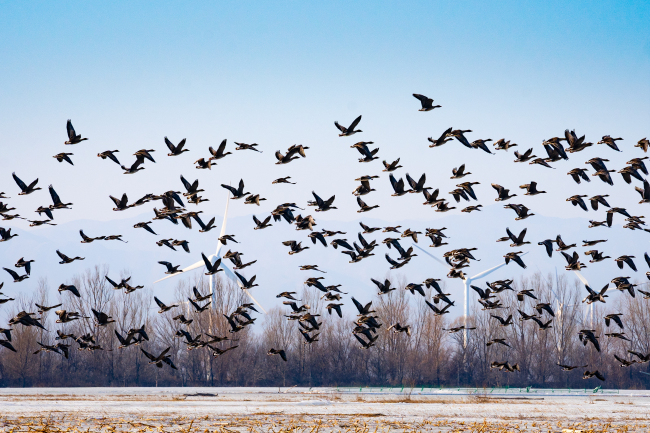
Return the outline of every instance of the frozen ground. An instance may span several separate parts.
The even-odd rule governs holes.
[[[16,389],[0,389],[0,429],[4,431],[151,431],[251,431],[325,431],[431,431],[650,431],[650,392],[642,391],[583,390],[479,389],[324,388],[42,388]]]

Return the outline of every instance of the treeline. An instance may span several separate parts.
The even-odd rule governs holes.
[[[317,341],[306,345],[296,320],[288,320],[289,307],[273,307],[264,318],[254,314],[258,323],[232,334],[225,316],[250,299],[230,281],[218,279],[216,309],[197,314],[186,302],[195,285],[203,294],[208,292],[208,286],[200,276],[180,282],[176,289],[177,309],[158,315],[151,290],[142,289],[130,294],[112,288],[105,280],[106,269],[97,267],[73,278],[73,283],[81,293],[81,299],[66,293],[51,300],[47,281],[41,280],[36,292],[3,305],[5,323],[19,311],[36,312],[37,306],[63,303],[62,309],[79,312],[85,319],[59,324],[53,310],[41,315],[46,330],[14,324],[11,342],[17,353],[0,347],[0,387],[119,386],[462,386],[481,387],[500,386],[569,387],[650,388],[650,369],[650,363],[636,364],[623,369],[613,355],[634,360],[627,350],[650,354],[650,300],[611,292],[606,304],[594,305],[592,321],[588,306],[581,301],[587,291],[575,281],[536,274],[514,283],[515,290],[532,289],[539,301],[527,297],[520,303],[511,290],[497,294],[505,308],[483,311],[477,302],[467,325],[477,328],[469,331],[467,342],[463,343],[463,332],[450,333],[447,329],[463,324],[463,317],[451,321],[444,315],[436,317],[421,296],[404,290],[405,282],[392,281],[398,289],[386,295],[358,296],[361,303],[371,302],[381,326],[374,346],[363,350],[352,334],[354,317],[330,315],[318,289],[306,287],[297,296],[321,322]],[[63,342],[71,345],[68,359],[54,352],[37,352],[39,344],[56,345],[57,329],[76,336],[91,334],[102,350],[78,350],[79,345],[70,339]],[[237,348],[215,358],[208,347],[188,351],[184,338],[176,335],[181,328],[193,335],[230,337],[214,346],[224,349],[235,344]],[[536,302],[549,302],[555,314],[551,329],[543,330],[533,321],[521,321],[518,310],[532,315]],[[124,333],[143,324],[150,338],[138,346],[120,347],[114,332]],[[167,347],[178,370],[150,365],[140,348],[156,355]],[[602,350],[598,353],[591,344],[584,346],[577,337],[580,329],[595,329]],[[92,308],[108,313],[116,322],[103,327],[95,326]],[[493,361],[517,363],[521,371],[508,373],[489,368]],[[615,323],[606,328],[603,318],[608,313],[621,313],[625,329],[621,331]],[[585,369],[600,371],[607,378],[603,384],[596,379],[582,380]],[[395,323],[410,325],[412,334],[388,332],[386,328]],[[288,362],[266,353],[271,348],[286,350]],[[514,325],[503,327],[491,314],[506,318],[512,313]],[[181,313],[194,321],[186,326],[171,318]],[[578,366],[589,365],[569,372],[561,371],[557,363]],[[605,336],[605,332],[624,332],[629,341]],[[462,308],[462,293],[453,293],[457,309]],[[495,338],[504,338],[510,346],[486,343]],[[341,301],[352,304],[348,295]],[[543,312],[545,321],[552,318]]]

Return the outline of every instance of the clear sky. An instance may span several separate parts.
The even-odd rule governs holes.
[[[465,162],[482,185],[477,189],[484,205],[494,204],[491,181],[512,188],[535,179],[549,194],[531,199],[536,214],[559,218],[580,217],[586,220],[588,215],[563,200],[573,194],[611,194],[617,204],[634,208],[639,195],[616,174],[614,188],[596,181],[578,188],[565,173],[596,155],[610,158],[613,169],[621,169],[626,161],[643,153],[631,146],[650,133],[650,2],[469,2],[160,2],[0,2],[0,176],[0,191],[5,191],[23,216],[35,217],[31,209],[50,203],[46,191],[17,199],[17,188],[10,176],[14,170],[27,182],[38,177],[43,188],[53,182],[63,200],[75,202],[74,210],[56,212],[57,223],[85,220],[106,221],[138,214],[143,208],[126,215],[113,212],[109,196],[128,192],[131,199],[182,187],[178,175],[200,180],[211,202],[203,209],[206,215],[222,215],[225,192],[218,185],[244,179],[249,190],[269,199],[258,210],[239,202],[230,207],[233,216],[267,213],[281,202],[294,201],[304,205],[313,190],[326,197],[336,193],[338,210],[318,218],[356,221],[355,176],[381,173],[381,163],[359,164],[357,152],[348,146],[360,140],[374,141],[381,159],[403,158],[398,176],[427,174],[427,183],[445,194],[454,188],[450,168]],[[556,165],[557,170],[511,164],[512,151],[491,156],[464,148],[455,140],[438,149],[429,149],[426,137],[440,135],[448,126],[475,131],[468,138],[508,138],[544,157],[541,140],[560,135],[567,127],[595,142],[606,134],[625,137],[620,155],[599,144]],[[389,182],[384,175],[366,201],[383,206],[373,217],[397,223],[403,219],[429,221],[440,216],[421,204],[421,196],[391,199]],[[192,163],[226,137],[231,152],[235,141],[259,143],[264,153],[234,152],[210,171],[193,169]],[[120,161],[130,164],[136,149],[155,149],[156,164],[146,163],[144,172],[126,177],[114,163],[95,157],[100,151],[118,149]],[[276,167],[273,152],[296,143],[310,146],[307,159]],[[339,139],[333,121],[348,124],[361,113],[363,134]],[[175,142],[187,137],[188,154],[168,159],[163,136]],[[75,146],[63,146],[67,118],[88,141]],[[422,114],[412,92],[432,97],[443,108]],[[75,167],[57,163],[51,156],[63,151],[74,152]],[[290,174],[297,186],[271,186],[270,180]],[[3,265],[16,259],[5,249],[0,249]],[[29,230],[23,222],[2,223]],[[556,233],[536,234],[535,242]]]

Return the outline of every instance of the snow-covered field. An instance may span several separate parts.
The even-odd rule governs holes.
[[[61,431],[115,429],[119,431],[142,431],[156,429],[163,431],[242,431],[296,428],[300,431],[345,431],[353,429],[428,431],[583,431],[650,431],[650,391],[577,390],[493,389],[481,390],[472,389],[332,388],[20,388],[0,389],[0,430],[10,431],[44,430],[55,427]]]

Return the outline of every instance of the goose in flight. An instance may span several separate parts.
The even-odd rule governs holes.
[[[567,264],[565,267],[566,270],[571,270],[578,271],[584,268],[588,267],[579,261],[579,254],[575,250],[571,256],[563,251],[561,253],[564,257],[567,262]]]
[[[616,151],[620,152],[620,150],[617,145],[616,142],[617,141],[623,140],[623,138],[614,138],[609,135],[604,135],[601,140],[596,143],[599,144],[605,144],[612,149]]]
[[[355,130],[355,129],[361,120],[362,116],[360,114],[347,128],[340,125],[337,120],[334,123],[341,133],[338,135],[341,137],[346,136],[350,136],[356,133],[361,132],[363,131],[359,130]]]
[[[128,198],[126,193],[124,193],[121,198],[122,199],[118,199],[112,196],[108,196],[114,202],[116,207],[113,208],[113,211],[123,211],[133,206],[129,205],[128,204]]]
[[[30,277],[27,273],[23,275],[20,275],[11,269],[7,268],[3,268],[6,272],[10,274],[10,276],[14,279],[14,283],[20,282]]]
[[[21,324],[22,325],[28,327],[32,326],[36,326],[40,328],[45,330],[44,326],[40,323],[38,319],[33,318],[34,313],[29,313],[22,311],[9,320],[9,325]]]
[[[537,164],[545,167],[554,169],[554,167],[550,166],[545,159],[541,158],[535,158],[535,159],[529,162],[529,165]]]
[[[151,225],[151,221],[147,221],[149,222],[142,222],[138,223],[133,226],[135,228],[142,228],[151,233],[155,235],[157,235],[149,225],[150,223]]]
[[[531,159],[536,157],[537,156],[532,154],[533,150],[533,148],[531,148],[527,150],[522,154],[521,154],[517,151],[514,152],[516,159],[514,162],[527,162]]]
[[[512,143],[512,145],[510,140],[506,141],[506,140],[502,138],[493,143],[493,145],[495,148],[495,150],[502,150],[509,151],[507,150],[512,147],[519,146],[515,143]]]
[[[371,281],[378,287],[379,291],[379,295],[387,294],[392,291],[397,289],[395,287],[391,287],[391,283],[390,280],[386,279],[383,283],[377,280],[371,278]]]
[[[157,368],[162,368],[164,363],[170,366],[172,369],[177,370],[177,367],[173,363],[170,358],[167,354],[172,347],[168,347],[159,354],[161,355],[155,356],[141,348],[142,353],[150,360],[149,364],[155,364]]]
[[[201,228],[199,231],[200,232],[204,233],[209,231],[217,227],[217,226],[214,225],[215,219],[215,217],[211,218],[211,220],[207,223],[209,224],[204,224],[201,219],[197,216],[193,218],[195,219]]]
[[[586,173],[586,169],[576,168],[575,168],[570,171],[567,174],[571,176],[576,183],[579,184],[581,183],[581,180],[585,180],[586,182],[590,182],[590,180],[587,174]]]
[[[357,212],[358,213],[371,211],[373,209],[380,207],[379,205],[375,205],[371,206],[367,205],[360,197],[357,197],[357,202],[360,208]]]
[[[583,240],[583,247],[590,247],[595,245],[599,243],[605,242],[608,240],[592,240],[594,241]]]
[[[65,161],[69,163],[70,165],[74,165],[72,161],[72,160],[68,157],[73,155],[73,153],[59,153],[53,156],[58,162],[62,162]]]
[[[622,317],[622,313],[611,313],[613,314],[609,314],[604,317],[606,326],[609,327],[611,322],[612,321],[616,323],[620,329],[624,329],[624,328],[623,324],[620,318],[621,315]]]
[[[568,145],[566,150],[571,153],[578,152],[583,150],[587,147],[591,146],[594,143],[585,142],[585,137],[584,135],[578,138],[574,130],[570,131],[567,128],[565,131],[565,139]]]
[[[522,204],[508,204],[503,206],[505,207],[503,208],[509,208],[515,211],[517,215],[518,216],[514,219],[517,220],[522,220],[534,215],[536,214],[532,213],[529,213],[529,209],[525,206]]]
[[[280,349],[279,350],[277,349],[271,348],[267,353],[267,355],[271,356],[274,355],[278,355],[280,356],[282,360],[286,362],[287,360],[286,352],[284,350]]]
[[[232,154],[231,152],[225,152],[226,145],[227,143],[227,139],[224,139],[220,144],[217,150],[216,151],[210,146],[208,150],[212,156],[210,159],[214,160],[218,160],[223,158],[227,155]]]
[[[273,225],[269,223],[272,217],[270,214],[264,221],[260,221],[255,215],[253,215],[253,219],[256,225],[256,227],[254,227],[254,230],[260,230],[271,226]]]
[[[140,156],[137,156],[135,161],[129,168],[123,165],[119,166],[124,170],[124,174],[132,174],[136,173],[141,170],[143,170],[146,168],[140,166],[144,161],[144,157]]]
[[[206,271],[205,275],[213,275],[219,272],[223,271],[224,270],[219,268],[221,263],[221,258],[217,259],[213,265],[210,260],[206,257],[204,253],[201,253],[202,258],[204,262],[206,269]]]
[[[640,188],[635,186],[635,190],[640,194],[642,199],[639,202],[639,204],[650,203],[650,185],[647,180],[643,180],[643,188]]]
[[[371,162],[379,157],[375,156],[378,152],[379,148],[377,148],[371,151],[367,146],[369,144],[373,144],[373,142],[359,142],[349,147],[356,148],[364,157],[359,159],[358,161],[363,163],[364,162]]]
[[[526,189],[526,193],[524,195],[530,196],[534,196],[542,193],[546,193],[546,191],[541,191],[537,190],[537,182],[533,181],[532,180],[529,184],[525,184],[520,186],[519,188],[522,189]]]
[[[647,153],[648,149],[650,146],[650,140],[646,139],[648,138],[644,138],[640,140],[639,140],[635,146],[634,144],[634,147],[638,147],[642,149],[643,151]]]
[[[421,105],[421,109],[417,110],[420,111],[425,112],[434,110],[435,108],[439,108],[442,106],[440,105],[433,105],[434,100],[423,95],[419,94],[413,94],[414,97],[420,101]]]
[[[24,257],[22,257],[16,262],[15,267],[19,268],[24,267],[27,275],[31,275],[31,263],[36,262],[33,260],[24,260]],[[2,284],[0,284],[0,289],[2,288]]]
[[[506,232],[510,240],[512,240],[512,244],[510,244],[510,247],[519,247],[526,244],[530,244],[530,242],[528,241],[524,241],[524,237],[526,236],[527,228],[525,228],[520,232],[518,236],[516,236],[508,229],[510,228],[506,228]]]
[[[487,153],[492,155],[492,153],[486,144],[488,142],[493,140],[491,139],[478,139],[469,144],[471,145],[470,146],[475,149],[479,149],[483,150]]]
[[[555,241],[558,246],[559,247],[555,250],[558,251],[566,251],[572,248],[576,247],[576,244],[568,244],[568,245],[562,240],[561,235],[557,235],[556,239]]]
[[[114,154],[119,152],[119,150],[108,150],[98,154],[97,156],[105,160],[107,158],[119,165],[122,165]]]
[[[592,257],[592,258],[589,263],[595,263],[600,262],[606,259],[611,258],[610,256],[603,256],[603,253],[598,251],[599,250],[589,250],[583,254],[588,255]]]
[[[78,231],[79,232],[82,239],[81,243],[91,243],[96,240],[104,240],[105,238],[105,236],[93,237],[86,236],[82,229]]]
[[[412,178],[410,176],[407,172],[405,178],[406,176],[407,181],[411,187],[412,189],[407,192],[414,193],[420,193],[424,191],[425,190],[431,189],[431,187],[424,187],[424,183],[426,182],[426,174],[422,174],[422,175],[417,182]]]
[[[201,313],[209,308],[211,301],[210,301],[203,306],[199,306],[195,301],[190,298],[188,298],[188,300],[192,305],[197,313]]]
[[[452,179],[460,179],[464,177],[465,176],[472,174],[471,172],[465,172],[465,164],[461,164],[458,168],[453,168],[452,171],[453,176],[449,178]]]
[[[61,284],[58,289],[58,290],[61,294],[64,291],[68,291],[78,298],[80,298],[81,297],[79,292],[75,285],[69,285]]]
[[[154,295],[154,300],[160,309],[158,312],[161,314],[170,310],[177,307],[179,306],[176,304],[168,306],[161,301],[156,297]]]
[[[610,196],[608,195],[596,195],[590,198],[589,199],[590,203],[593,210],[598,210],[598,205],[599,203],[604,206],[607,207],[611,207],[608,203],[605,198]],[[585,197],[583,196],[577,196],[580,197]]]
[[[385,160],[383,161],[382,162],[385,168],[385,169],[381,171],[385,172],[390,172],[394,171],[399,168],[402,168],[402,166],[398,164],[401,158],[398,158],[398,159],[394,161],[389,164]]]
[[[0,346],[2,346],[14,352],[18,352],[16,350],[10,342],[10,338],[9,340],[0,340]],[[9,331],[8,329],[7,331]]]
[[[251,277],[251,278],[252,279],[248,280],[240,274],[239,273],[235,271],[235,274],[239,279],[244,289],[250,289],[257,286],[259,285],[254,283],[256,276]]]
[[[627,166],[622,169],[618,171],[622,176],[626,183],[629,184],[632,182],[632,177],[633,177],[641,181],[644,181],[644,179],[639,173],[633,166]]]
[[[493,339],[487,342],[486,345],[488,347],[494,344],[501,344],[508,347],[512,347],[505,341],[507,340],[500,338],[493,338]]]
[[[113,323],[116,321],[106,314],[106,313],[92,309],[91,310],[96,318],[96,322],[97,326],[105,326],[109,324],[109,323]]]
[[[282,242],[283,245],[291,247],[290,248],[289,255],[297,254],[298,253],[302,252],[302,251],[310,248],[309,246],[303,247],[300,242],[298,242],[294,240],[289,240],[291,241],[286,241]]]
[[[265,198],[261,198],[259,194],[252,194],[245,198],[244,204],[255,204],[260,207],[260,201],[266,201],[266,199]]]
[[[624,264],[627,264],[632,270],[636,272],[637,270],[636,266],[632,259],[635,258],[634,256],[624,255],[621,256],[615,259],[616,262],[620,270],[624,268]]]
[[[451,126],[441,134],[439,138],[435,140],[431,137],[428,137],[428,141],[432,143],[433,144],[429,145],[430,148],[437,147],[441,146],[449,141],[453,140],[453,138],[450,134],[452,130]]]
[[[500,326],[504,326],[503,327],[512,325],[513,323],[512,319],[512,315],[510,315],[505,319],[499,316],[494,315],[490,315],[492,318],[497,319],[498,323],[499,321]]]
[[[598,301],[603,303],[607,302],[603,299],[609,296],[605,294],[608,289],[609,285],[610,284],[606,284],[601,290],[600,292],[595,292],[589,285],[585,285],[585,287],[588,292],[588,294],[586,298],[581,301],[584,303],[591,304]]]
[[[77,135],[73,126],[70,119],[68,119],[67,122],[66,126],[68,138],[69,139],[63,143],[67,145],[72,145],[80,143],[81,141],[88,140],[88,138],[81,138],[81,135]]]
[[[410,262],[410,258],[408,259],[403,260],[402,262],[398,262],[394,260],[387,254],[385,254],[385,257],[391,266],[390,269],[398,269],[404,266]]]
[[[391,196],[402,196],[407,193],[411,191],[409,190],[404,191],[404,181],[401,177],[399,181],[398,182],[392,174],[389,177],[394,192]]]
[[[233,194],[232,199],[239,199],[251,193],[249,192],[244,192],[244,183],[243,179],[240,179],[237,189],[229,185],[221,184],[222,187],[228,190]]]
[[[629,218],[631,218],[631,217],[625,208],[613,207],[607,210],[607,216],[606,220],[609,227],[613,224],[613,217],[614,213],[618,213],[625,216]]]
[[[85,258],[77,256],[73,258],[71,258],[57,250],[56,251],[57,255],[62,259],[59,263],[60,264],[66,264],[74,262],[76,260],[84,260]]]
[[[64,304],[58,304],[50,306],[52,307],[47,307],[43,305],[40,305],[35,303],[34,306],[35,304],[38,308],[39,315],[40,314],[42,314],[59,307]]]
[[[16,176],[15,171],[12,175],[12,176],[14,180],[22,191],[18,194],[21,195],[27,195],[32,193],[37,190],[41,190],[42,188],[35,186],[38,182],[38,178],[28,185],[25,184],[21,179]]]
[[[211,166],[213,165],[212,159],[209,159],[201,158],[194,162],[194,164],[197,164],[196,169],[207,169],[211,170]]]
[[[472,132],[472,130],[451,130],[448,134],[448,136],[453,137],[454,137],[465,146],[469,148],[472,148],[471,144],[468,141],[464,134],[468,132]]]
[[[496,184],[491,184],[493,188],[497,191],[498,197],[494,200],[497,201],[504,201],[516,196],[516,194],[512,194],[512,195],[509,194],[510,190],[503,187],[503,186]]]
[[[503,256],[505,259],[506,266],[511,261],[515,262],[516,263],[520,266],[525,269],[527,267],[519,255],[523,253],[521,251],[517,252],[510,252]]]
[[[238,146],[234,149],[237,150],[252,150],[260,153],[264,153],[261,151],[256,148],[256,147],[260,145],[257,143],[253,143],[249,144],[236,142],[234,143]]]
[[[176,147],[167,137],[163,137],[166,145],[170,151],[170,153],[168,153],[168,156],[176,156],[180,155],[184,152],[190,151],[188,150],[190,149],[185,149],[184,147],[186,143],[186,139],[185,138],[180,141]]]
[[[279,178],[272,181],[272,184],[279,184],[283,183],[287,184],[291,184],[295,185],[297,183],[291,182],[288,179],[292,178],[290,177],[292,176],[287,176],[285,177]]]
[[[174,274],[184,272],[182,271],[177,269],[181,266],[179,265],[175,265],[177,266],[172,265],[172,263],[165,261],[158,261],[158,263],[166,267],[167,271],[166,270],[165,274],[173,275]]]
[[[332,206],[332,202],[333,203],[335,199],[335,195],[334,195],[327,200],[325,201],[320,198],[313,190],[312,194],[316,201],[316,203],[317,207],[316,212],[324,212],[332,209],[336,209],[338,208]]]

